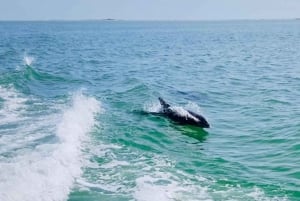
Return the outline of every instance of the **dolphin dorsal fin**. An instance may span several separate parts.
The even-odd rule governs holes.
[[[161,97],[157,98],[159,99],[160,103],[163,107],[164,108],[168,108],[171,106],[169,104],[164,101]]]

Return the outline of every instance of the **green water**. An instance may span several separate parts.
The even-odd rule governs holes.
[[[300,145],[299,141],[300,91],[300,21],[283,21],[183,22],[0,22],[0,200],[91,201],[164,200],[300,200]],[[147,114],[159,110],[158,96],[163,97],[169,104],[192,110],[205,116],[212,128],[206,129],[179,125],[161,116]]]

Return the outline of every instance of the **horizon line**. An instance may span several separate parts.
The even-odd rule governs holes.
[[[124,21],[131,22],[129,21],[136,22],[144,22],[156,22],[154,21],[161,22],[208,22],[229,21],[271,21],[296,20],[300,20],[300,17],[296,17],[292,18],[246,18],[226,19],[119,19],[111,18],[91,19],[0,19],[0,22],[74,22],[95,21]]]

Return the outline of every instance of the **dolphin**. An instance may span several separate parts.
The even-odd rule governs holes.
[[[158,98],[162,107],[161,111],[159,112],[163,115],[166,116],[170,119],[174,121],[183,125],[190,125],[197,126],[203,128],[209,128],[210,126],[206,119],[203,116],[189,110],[186,110],[181,107],[179,107],[171,106],[167,103],[160,97]]]

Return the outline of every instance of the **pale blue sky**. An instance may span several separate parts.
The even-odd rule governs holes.
[[[111,18],[129,20],[216,20],[239,19],[277,19],[300,18],[300,0],[0,0],[0,20],[54,20],[61,19],[65,20],[96,19]]]

